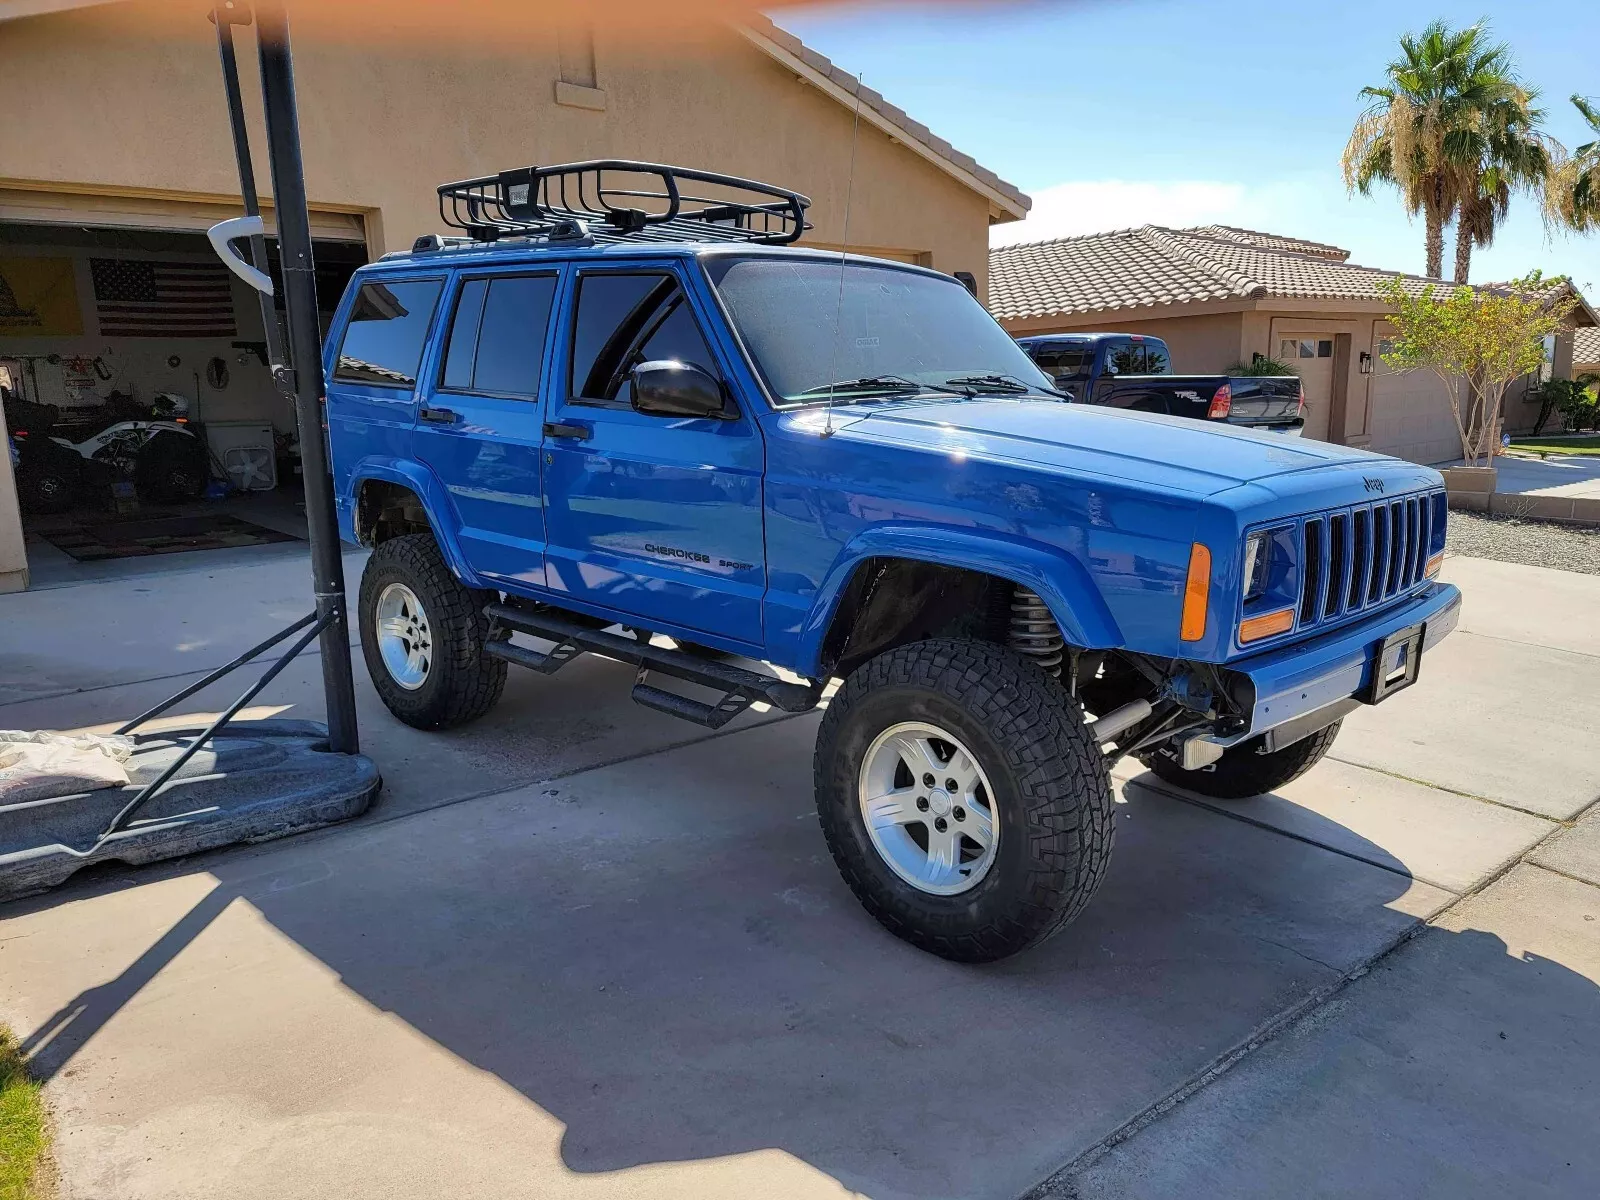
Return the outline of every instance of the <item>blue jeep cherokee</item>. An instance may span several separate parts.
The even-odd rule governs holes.
[[[1398,692],[1457,621],[1459,592],[1436,579],[1445,542],[1446,500],[1436,471],[1366,452],[1177,419],[1067,403],[959,282],[928,269],[790,247],[804,229],[805,197],[763,184],[665,166],[607,162],[517,170],[440,188],[441,215],[467,237],[427,238],[356,273],[329,332],[327,414],[343,536],[372,548],[358,597],[362,649],[375,687],[396,717],[424,730],[470,722],[497,702],[509,663],[549,673],[585,652],[637,665],[637,701],[714,728],[754,704],[804,712],[840,679],[820,726],[813,769],[821,831],[860,901],[894,934],[953,960],[990,961],[1040,942],[1082,910],[1105,875],[1114,832],[1110,763],[1131,753],[1168,781],[1219,799],[1266,793],[1305,772],[1327,752],[1347,712]]]

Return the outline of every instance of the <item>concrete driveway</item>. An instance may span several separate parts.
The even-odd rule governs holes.
[[[1331,760],[1277,796],[1228,805],[1197,801],[1131,769],[1119,771],[1118,850],[1107,884],[1083,918],[1037,953],[984,969],[949,965],[888,937],[858,908],[826,856],[811,804],[814,716],[751,715],[714,736],[629,704],[626,668],[588,660],[552,679],[515,673],[501,708],[473,729],[429,737],[399,727],[377,706],[358,663],[366,748],[385,768],[385,798],[357,824],[140,872],[111,872],[0,910],[0,1018],[31,1043],[55,1113],[62,1200],[210,1197],[738,1197],[1586,1196],[1599,1191],[1600,820],[1577,820],[1600,793],[1600,579],[1456,558],[1446,570],[1468,593],[1462,629],[1429,657],[1415,689],[1350,719]],[[135,711],[297,615],[305,605],[302,568],[290,562],[184,577],[187,592],[145,579],[0,600],[0,726],[74,728]],[[316,717],[319,671],[311,659],[287,670],[262,705]]]

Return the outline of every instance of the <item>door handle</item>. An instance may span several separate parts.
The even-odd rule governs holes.
[[[460,418],[455,411],[446,408],[422,407],[418,413],[419,420],[430,423],[448,425],[455,424]]]
[[[545,437],[587,441],[592,435],[591,428],[582,424],[562,422],[546,422],[543,426],[543,433]]]

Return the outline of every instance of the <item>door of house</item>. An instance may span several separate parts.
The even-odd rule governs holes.
[[[1292,333],[1280,334],[1278,357],[1289,364],[1301,378],[1306,400],[1304,436],[1328,441],[1332,403],[1335,335],[1314,333],[1298,334]]]

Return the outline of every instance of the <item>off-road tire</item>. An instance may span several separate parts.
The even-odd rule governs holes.
[[[32,515],[56,515],[67,511],[76,506],[83,498],[79,479],[74,473],[48,465],[18,465],[15,476],[19,507],[23,512]]]
[[[814,766],[817,807],[824,837],[843,877],[865,908],[890,932],[923,949],[956,962],[989,962],[1029,949],[1057,932],[1085,907],[1104,879],[1114,840],[1113,799],[1104,757],[1088,731],[1081,707],[1034,664],[1006,648],[983,642],[939,639],[915,643],[883,653],[852,673],[830,702],[817,739]],[[978,759],[993,789],[999,835],[995,861],[981,881],[969,891],[949,896],[925,894],[891,871],[870,840],[857,796],[862,760],[874,739],[893,724],[927,720],[960,738]]]
[[[210,465],[206,446],[193,436],[166,432],[158,434],[140,450],[134,462],[133,477],[136,493],[143,502],[154,504],[184,503],[198,499],[204,492],[210,480]]]
[[[490,627],[483,608],[498,598],[494,592],[467,588],[451,573],[430,533],[413,533],[382,541],[368,558],[359,587],[358,616],[362,648],[370,678],[387,708],[401,721],[418,729],[440,730],[465,724],[486,714],[498,700],[506,683],[507,663],[482,652]],[[397,581],[410,588],[424,608],[432,636],[433,652],[426,680],[414,691],[402,687],[391,676],[379,649],[375,617],[378,599],[385,587]]]
[[[1217,799],[1243,799],[1270,793],[1306,773],[1327,754],[1343,723],[1337,721],[1318,732],[1271,753],[1259,753],[1264,739],[1255,738],[1226,750],[1218,761],[1210,767],[1194,771],[1184,770],[1174,758],[1158,752],[1147,756],[1145,763],[1159,778],[1193,792]]]

